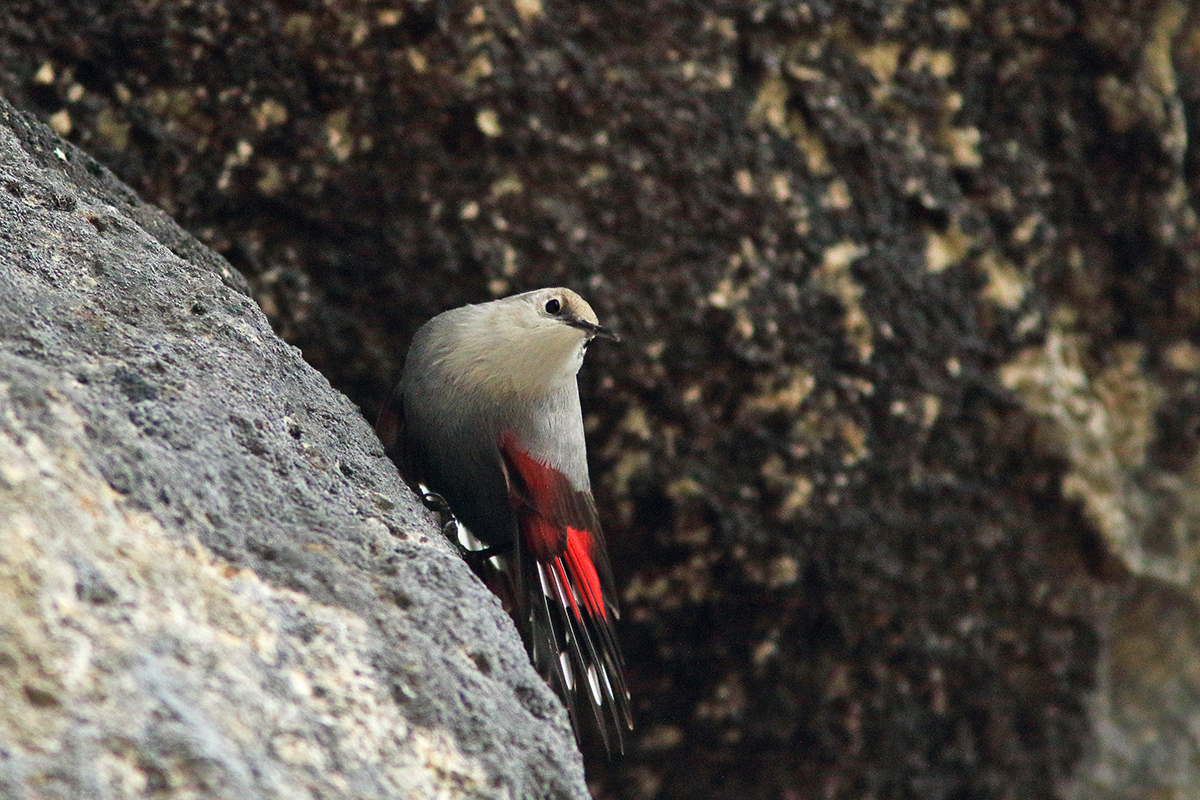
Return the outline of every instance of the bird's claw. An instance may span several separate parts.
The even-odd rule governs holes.
[[[486,560],[500,553],[501,548],[489,547],[478,550],[471,549],[463,545],[459,538],[458,531],[458,522],[445,498],[437,492],[426,491],[421,494],[421,500],[426,507],[439,515],[442,535],[453,545],[460,555],[473,570],[477,570]]]
[[[419,495],[424,506],[438,515],[441,532],[444,537],[461,551],[463,546],[458,542],[457,529],[457,521],[444,497],[438,493],[430,491],[424,491]]]
[[[430,491],[423,491],[420,496],[423,504],[429,509],[440,513],[440,514],[452,516],[449,505],[443,496],[438,493]]]

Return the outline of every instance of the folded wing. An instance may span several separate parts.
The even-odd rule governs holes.
[[[510,502],[517,516],[524,548],[516,548],[517,602],[527,606],[520,611],[530,622],[530,646],[534,664],[565,701],[574,726],[578,729],[575,698],[581,694],[587,698],[606,749],[624,752],[623,732],[632,728],[630,701],[623,674],[623,663],[613,627],[618,612],[612,578],[592,493],[576,489],[564,474],[529,455],[510,434],[501,437],[501,450],[508,478]]]

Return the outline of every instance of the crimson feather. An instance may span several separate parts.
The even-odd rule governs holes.
[[[529,623],[535,665],[566,700],[574,726],[579,728],[574,699],[578,694],[586,695],[606,749],[613,750],[610,733],[614,733],[617,752],[624,752],[623,731],[632,728],[630,697],[623,678],[623,663],[613,624],[619,615],[613,582],[592,492],[575,488],[563,473],[529,455],[507,431],[501,437],[500,448],[509,485],[509,499],[517,515],[522,546],[515,548],[521,563],[515,565],[516,593]],[[532,559],[520,558],[527,553]]]

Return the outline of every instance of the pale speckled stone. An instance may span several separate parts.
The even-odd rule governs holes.
[[[273,334],[237,274],[79,152],[0,101],[0,440],[0,798],[439,798],[586,798],[581,759],[560,705],[531,668],[518,636],[497,602],[441,539],[355,408]]]

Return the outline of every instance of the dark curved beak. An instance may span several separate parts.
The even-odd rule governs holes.
[[[619,336],[610,329],[581,320],[573,320],[565,322],[568,326],[585,331],[593,338],[604,338],[619,343],[621,340]]]

